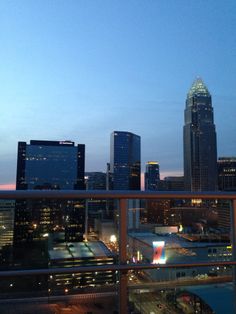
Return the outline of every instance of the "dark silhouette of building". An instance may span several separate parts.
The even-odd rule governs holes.
[[[194,82],[187,96],[185,112],[185,123],[183,133],[184,145],[184,167],[185,189],[189,191],[214,191],[217,187],[217,157],[216,138],[216,134],[213,116],[213,110],[211,96],[207,88],[201,79],[197,78]]]
[[[107,200],[101,199],[88,199],[86,205],[87,203],[88,219],[88,233],[93,232],[95,229],[95,221],[96,219],[101,220],[106,218],[110,216],[108,215],[107,210]],[[106,173],[100,172],[86,172],[85,174],[86,190],[106,190],[106,177],[107,179]]]
[[[18,148],[17,171],[16,190],[80,190],[85,189],[84,179],[85,145],[81,144],[75,146],[74,142],[68,141],[50,141],[32,140],[29,145],[25,142],[18,142]],[[78,201],[38,200],[40,201],[21,200],[16,202],[14,230],[14,243],[30,242],[35,239],[41,239],[46,236],[48,232],[65,231],[65,241],[82,240],[84,231],[84,201]]]
[[[141,222],[144,224],[156,224],[166,226],[170,225],[169,224],[169,219],[171,207],[171,203],[170,200],[164,199],[166,200],[146,200],[144,210],[140,212]]]
[[[160,180],[158,187],[158,190],[163,191],[183,191],[184,189],[184,178],[181,176],[168,176],[170,177],[165,177],[164,180]]]
[[[146,163],[145,180],[145,190],[158,190],[158,185],[160,181],[159,163],[155,161],[150,161]]]
[[[140,136],[134,134],[129,132],[119,131],[115,131],[111,134],[110,151],[110,163],[108,166],[108,174],[109,190],[141,190],[141,163],[140,156],[141,158]],[[133,199],[129,199],[127,206],[127,213],[128,229],[137,229],[139,225],[140,201]],[[118,214],[117,215],[118,204],[115,200],[115,202],[112,201],[108,203],[109,212],[113,211],[113,219],[116,221]]]
[[[218,200],[217,206],[218,220],[218,227],[221,229],[221,233],[222,232],[230,233],[231,225],[231,201],[229,200],[224,200],[220,199],[222,200]]]
[[[140,136],[134,134],[129,132],[115,131],[111,135],[110,158],[111,189],[116,190],[140,190],[141,179],[141,175],[140,164],[141,164],[140,157]]]
[[[218,186],[219,190],[224,191],[236,191],[236,157],[220,157],[217,162],[218,168]]]
[[[106,173],[102,172],[87,172],[85,173],[85,177],[86,189],[89,190],[106,190]]]
[[[218,168],[218,189],[222,191],[236,191],[236,157],[220,157],[217,162]],[[218,226],[227,232],[231,231],[230,230],[230,220],[231,202],[228,200],[219,200],[217,205],[218,213]]]

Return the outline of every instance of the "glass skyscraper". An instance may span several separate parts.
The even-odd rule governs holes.
[[[159,165],[158,162],[152,161],[150,161],[146,163],[145,180],[145,190],[158,190],[158,185],[160,181]]]
[[[85,146],[82,144],[75,146],[73,141],[49,141],[31,140],[29,144],[22,142],[18,143],[17,177],[16,188],[21,190],[22,189],[58,189],[65,190],[84,189],[84,156]]]
[[[134,134],[129,132],[119,131],[114,131],[111,135],[110,158],[110,163],[111,185],[112,185],[111,189],[116,190],[140,190],[140,186],[141,174],[140,165],[141,163],[140,158],[141,154],[140,150],[140,136]]]
[[[75,146],[74,142],[68,141],[50,141],[32,140],[29,145],[25,142],[18,142],[18,148],[17,171],[16,190],[80,190],[85,189],[84,179],[85,149],[85,144],[80,144]],[[16,201],[14,232],[14,243],[25,241],[31,241],[34,239],[40,239],[49,232],[65,232],[65,240],[82,240],[84,231],[84,206],[83,201],[75,201],[66,202],[39,200],[41,201]]]
[[[129,132],[119,131],[114,131],[111,135],[110,155],[109,176],[110,180],[110,185],[109,189],[118,190],[141,190],[141,149],[140,144],[141,140],[139,136]],[[133,199],[129,199],[128,202],[127,213],[128,229],[135,229],[139,227],[140,201]]]
[[[187,95],[185,114],[185,123],[183,131],[184,161],[184,171],[185,189],[189,191],[213,191],[217,189],[217,157],[216,134],[213,116],[213,110],[211,96],[206,86],[200,78],[197,78],[194,82]]]

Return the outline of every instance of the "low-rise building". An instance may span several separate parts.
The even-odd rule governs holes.
[[[100,241],[84,242],[56,242],[51,239],[49,241],[49,268],[73,267],[86,266],[90,266],[111,265],[115,263],[115,255],[106,247],[104,243]],[[116,273],[112,271],[93,272],[89,271],[84,273],[60,274],[51,275],[49,279],[49,288],[51,292],[57,292],[61,291],[66,293],[75,291],[82,288],[89,287],[97,287],[97,286],[113,284],[116,280]]]
[[[232,257],[232,250],[228,239],[217,236],[201,237],[200,235],[196,235],[196,237],[186,236],[174,233],[161,235],[147,232],[138,232],[136,233],[129,233],[128,242],[129,240],[129,257],[131,261],[139,263],[146,262],[156,264],[192,263],[201,262],[215,262],[230,261]],[[150,270],[145,270],[145,274],[147,278],[153,281],[158,281],[175,280],[181,277],[189,277],[193,278],[197,276],[208,276],[224,274],[227,275],[231,272],[230,268],[224,267],[218,267],[200,267],[163,269],[159,268]]]

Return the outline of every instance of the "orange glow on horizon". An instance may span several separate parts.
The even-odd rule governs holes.
[[[0,184],[0,190],[15,190],[16,189],[16,185],[12,183],[8,183],[10,184]]]
[[[161,175],[161,179],[165,178],[163,177],[172,176],[181,176],[184,174],[180,171],[172,171],[168,172],[162,172]],[[8,183],[10,184],[0,184],[0,190],[14,190],[16,189],[16,185],[12,183]],[[145,185],[144,178],[144,174],[142,171],[141,176],[141,190],[144,190]]]
[[[161,180],[165,178],[165,177],[172,176],[183,176],[183,171],[179,170],[175,170],[177,171],[160,171],[160,176]]]

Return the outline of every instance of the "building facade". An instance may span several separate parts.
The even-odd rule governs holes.
[[[155,161],[150,161],[146,163],[145,180],[145,190],[158,190],[158,185],[160,181],[160,174],[159,167],[159,163]]]
[[[159,190],[164,191],[184,191],[184,177],[182,176],[168,176],[170,177],[165,177],[164,180],[160,180],[159,186]]]
[[[218,189],[221,191],[236,191],[236,157],[220,157],[217,162],[218,170]],[[230,232],[231,224],[230,225],[231,202],[228,200],[218,200],[217,206],[218,216],[218,226],[223,230],[221,231]]]
[[[13,233],[14,219],[15,201],[13,200],[0,200],[0,251],[4,246],[8,245],[12,245],[13,243]]]
[[[86,190],[106,190],[106,173],[102,172],[86,172],[85,174],[85,178]]]
[[[110,189],[117,190],[140,190],[141,184],[141,151],[140,144],[141,140],[139,136],[129,132],[118,131],[114,131],[111,135],[110,158],[110,163],[111,185],[112,185]]]
[[[184,162],[185,190],[192,191],[213,191],[217,189],[217,155],[216,134],[213,115],[213,110],[211,96],[206,86],[201,79],[197,78],[194,82],[188,93],[186,102],[185,115],[184,117],[185,123],[183,130]]]
[[[110,179],[110,189],[115,190],[141,190],[141,138],[137,135],[129,132],[119,131],[115,131],[111,134],[110,153],[109,175]],[[128,229],[136,229],[139,227],[140,207],[140,201],[133,199],[129,199],[127,203],[128,203],[127,213]],[[118,209],[118,205],[113,202],[114,209],[114,213],[117,213],[116,209]]]
[[[145,261],[159,265],[157,264],[186,263],[193,263],[199,260],[206,262],[211,262],[216,261],[220,262],[229,261],[232,259],[232,251],[229,240],[227,241],[219,236],[219,238],[211,237],[213,238],[206,237],[206,240],[201,239],[201,235],[185,237],[186,236],[179,233],[154,234],[153,232],[128,233],[128,244],[129,256],[141,263]],[[144,271],[144,274],[150,279],[155,281],[168,280],[175,280],[182,277],[188,277],[192,278],[202,274],[208,274],[210,277],[213,271],[215,275],[231,275],[231,268],[222,266],[213,268],[210,266],[204,266],[204,267],[178,268],[172,270],[160,268]],[[155,253],[157,244],[159,246],[158,259],[157,261]],[[140,259],[136,259],[138,255]]]
[[[51,269],[66,267],[82,267],[87,265],[95,267],[99,265],[113,265],[116,261],[116,257],[106,246],[103,242],[99,241],[70,243],[71,242],[56,242],[56,239],[50,236],[48,245],[49,267]],[[116,283],[116,271],[108,270],[99,272],[89,271],[82,273],[76,272],[72,274],[56,274],[49,277],[49,288],[52,293],[58,293],[63,292],[70,293],[71,291],[75,292],[79,292],[86,287],[97,287],[113,285]]]
[[[107,208],[107,200],[97,199],[88,199],[86,203],[87,219],[87,232],[88,234],[94,231],[95,229],[95,221],[96,219],[100,220],[104,219],[108,217]],[[86,172],[85,174],[86,190],[106,190],[106,173],[100,172]]]
[[[218,186],[219,190],[224,191],[236,191],[236,157],[220,157],[217,162],[218,168]]]
[[[84,178],[84,173],[85,145],[81,144],[75,146],[74,142],[68,141],[46,141],[32,140],[29,145],[25,142],[18,142],[18,148],[17,171],[16,190],[80,190],[85,189]],[[65,240],[82,240],[84,231],[84,205],[83,201],[74,201],[42,200],[36,201],[22,200],[16,202],[14,230],[14,243],[18,243],[31,241],[35,239],[40,239],[50,232],[64,231],[65,235]]]

